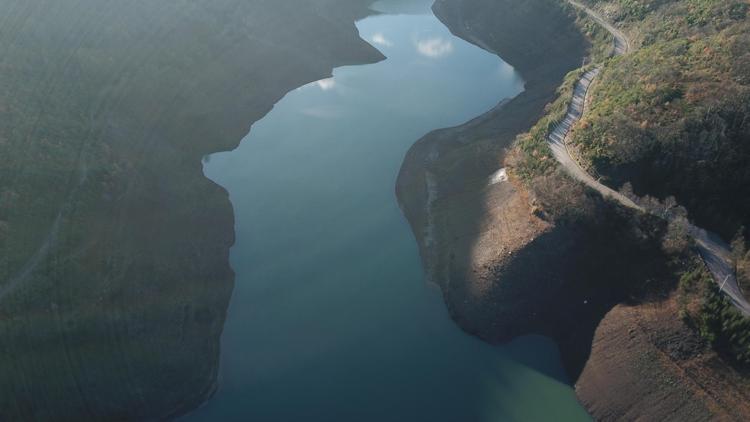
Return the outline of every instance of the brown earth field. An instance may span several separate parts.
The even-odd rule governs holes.
[[[544,334],[557,342],[565,368],[581,402],[596,420],[744,420],[750,413],[746,400],[750,392],[742,370],[712,351],[691,325],[679,316],[675,296],[677,280],[659,241],[666,228],[662,221],[626,210],[557,173],[540,182],[533,194],[510,172],[509,180],[491,184],[492,175],[515,162],[509,150],[517,134],[527,131],[545,111],[566,73],[580,66],[582,56],[592,53],[592,47],[575,27],[573,12],[556,0],[510,1],[438,1],[434,8],[438,16],[460,37],[498,54],[517,69],[526,80],[526,92],[462,126],[435,131],[417,142],[406,156],[396,187],[399,201],[416,237],[428,279],[441,288],[452,317],[464,330],[494,344],[503,343],[523,334]],[[553,217],[537,206],[541,196],[572,204],[577,213]]]
[[[635,306],[619,304],[606,314],[596,329],[590,358],[576,384],[577,397],[597,420],[673,420],[677,421],[698,420],[746,420],[750,412],[750,384],[746,372],[735,368],[705,345],[703,340],[688,323],[678,317],[678,294],[673,292],[660,300]]]

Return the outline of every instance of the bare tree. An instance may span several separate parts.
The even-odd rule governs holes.
[[[689,232],[689,223],[686,217],[676,217],[671,219],[670,220],[666,232],[662,240],[662,247],[665,252],[672,254],[682,254],[691,246],[691,238]]]
[[[632,201],[637,202],[639,198],[635,195],[632,185],[630,182],[625,182],[621,187],[619,191],[622,195],[629,199],[634,200]]]

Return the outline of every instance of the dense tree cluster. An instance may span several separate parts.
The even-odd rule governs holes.
[[[699,333],[711,347],[726,357],[743,366],[750,365],[750,319],[743,316],[729,301],[716,284],[701,261],[695,259],[680,276],[678,300],[681,317],[687,321],[689,325],[695,327]]]
[[[701,311],[700,331],[704,338],[712,344],[714,348],[729,355],[730,357],[743,364],[750,364],[750,319],[743,316],[719,290],[715,283],[710,281],[706,288],[705,296]]]

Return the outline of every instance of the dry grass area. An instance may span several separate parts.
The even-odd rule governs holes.
[[[523,248],[542,233],[550,228],[551,224],[534,214],[528,192],[521,187],[515,179],[507,182],[493,185],[487,187],[484,194],[486,211],[479,226],[480,231],[475,237],[474,243],[470,249],[470,272],[479,276],[471,279],[476,284],[472,287],[478,292],[486,291],[489,278],[480,276],[488,269],[500,264],[517,250]]]

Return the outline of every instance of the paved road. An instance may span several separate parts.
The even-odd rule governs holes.
[[[582,10],[590,16],[595,21],[613,35],[614,39],[614,44],[613,55],[616,56],[625,54],[631,50],[631,44],[627,36],[621,31],[610,23],[598,13],[579,2],[574,0],[568,0],[571,5]]]
[[[731,250],[728,244],[716,234],[692,225],[690,225],[690,232],[695,242],[697,250],[723,292],[727,295],[732,303],[746,316],[750,316],[750,304],[739,289],[731,256]]]
[[[600,192],[603,196],[612,198],[630,208],[645,211],[641,207],[628,198],[616,191],[600,183],[587,173],[572,156],[568,149],[566,140],[571,128],[582,116],[589,86],[600,72],[600,68],[595,68],[586,72],[576,84],[572,101],[564,118],[554,129],[547,139],[554,156],[573,177]]]
[[[571,154],[567,145],[567,139],[572,127],[581,117],[585,111],[586,98],[591,84],[601,71],[600,66],[585,72],[574,88],[573,98],[564,119],[554,128],[547,141],[555,158],[571,176],[604,195],[615,200],[627,207],[645,212],[646,210],[627,197],[600,183],[584,170]],[[747,316],[750,316],[750,304],[739,289],[731,257],[730,246],[716,234],[690,224],[688,231],[694,240],[698,252],[717,283],[737,309]],[[611,33],[614,38],[613,56],[622,55],[631,50],[631,44],[626,36],[597,13],[577,1],[569,0],[572,5],[585,11],[588,15]]]

